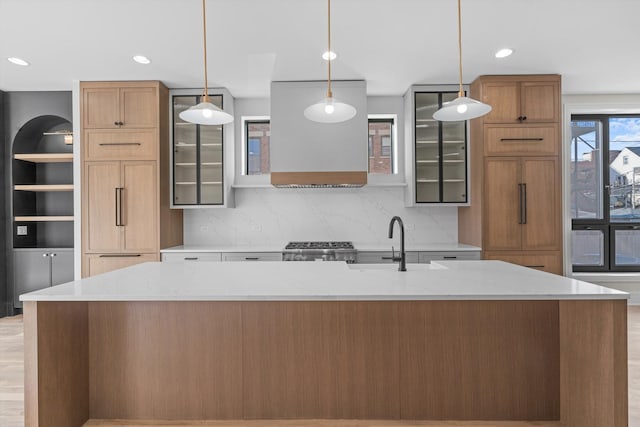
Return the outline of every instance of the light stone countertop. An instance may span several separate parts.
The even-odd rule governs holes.
[[[428,264],[407,264],[408,272],[397,272],[397,264],[348,264],[341,262],[174,262],[170,263],[150,262],[21,295],[21,301],[284,301],[371,300],[522,300],[591,299],[628,299],[630,294],[581,281],[522,267],[499,261],[439,261]]]
[[[167,248],[160,251],[162,253],[201,252],[210,252],[214,253],[225,252],[241,252],[245,253],[268,252],[281,252],[288,242],[282,242],[281,244],[252,246],[217,246],[213,245],[209,246],[184,245]],[[411,252],[433,252],[466,251],[481,251],[480,247],[456,243],[407,243],[405,250]],[[391,251],[392,246],[399,248],[399,237],[389,240],[389,244],[353,242],[355,249],[362,252],[367,251]]]

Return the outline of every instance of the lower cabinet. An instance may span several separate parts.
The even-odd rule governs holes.
[[[22,302],[18,300],[20,295],[26,293],[68,282],[74,280],[74,256],[72,248],[39,248],[37,249],[14,249],[14,307],[18,308],[22,308]]]
[[[159,261],[158,255],[154,253],[152,254],[91,254],[85,255],[85,265],[88,271],[86,276],[91,276],[126,267],[146,262],[155,261]]]
[[[488,260],[500,260],[511,263],[548,272],[560,275],[564,274],[563,273],[561,252],[542,251],[540,252],[514,252],[510,253],[500,252],[485,252],[484,258]]]
[[[171,252],[169,253],[162,253],[162,262],[198,261],[211,261],[218,262],[222,261],[220,252]]]
[[[362,264],[370,264],[391,263],[398,262],[393,260],[393,256],[399,257],[400,253],[396,250],[395,254],[390,251],[359,251],[357,254],[357,263]],[[406,263],[419,263],[419,252],[415,251],[407,251],[406,254]]]
[[[480,251],[447,251],[445,252],[420,252],[419,259],[419,263],[430,263],[431,261],[446,260],[444,261],[455,260],[481,260]]]
[[[282,261],[282,253],[278,252],[234,252],[230,253],[222,253],[222,261]]]

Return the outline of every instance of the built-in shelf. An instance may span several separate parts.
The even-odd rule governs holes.
[[[73,162],[73,153],[21,153],[13,155],[16,160],[21,160],[29,162],[38,163],[69,163]]]
[[[181,163],[176,162],[175,165],[177,166],[181,166],[185,167],[188,166],[193,167],[191,166],[196,166],[196,163],[194,162],[179,162]]]
[[[430,140],[420,140],[416,141],[416,144],[421,145],[437,145],[438,143],[438,141]]]
[[[212,182],[203,181],[202,184],[205,185],[220,185],[223,183],[220,181],[210,181]]]
[[[201,165],[204,166],[222,166],[222,162],[202,162]]]
[[[17,222],[57,222],[70,221],[74,221],[74,216],[17,216],[13,219]]]
[[[74,187],[73,184],[43,184],[39,185],[15,185],[14,188],[17,191],[47,192],[72,191]]]
[[[175,182],[176,185],[196,185],[196,182]]]
[[[440,182],[436,179],[417,179],[416,182],[419,183],[437,183]]]

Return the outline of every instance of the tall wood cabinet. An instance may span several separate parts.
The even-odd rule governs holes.
[[[143,262],[160,260],[160,249],[182,244],[182,211],[170,209],[169,196],[170,189],[169,170],[168,90],[162,83],[155,81],[138,82],[81,82],[82,150],[82,273],[85,277]]]
[[[471,96],[492,106],[492,113],[471,122],[471,206],[459,208],[459,242],[481,246],[483,259],[498,259],[562,275],[562,236],[560,134],[560,75],[518,75],[514,76],[482,76],[471,85]]]

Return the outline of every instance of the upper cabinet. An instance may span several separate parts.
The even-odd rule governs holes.
[[[454,100],[457,96],[457,91],[440,91],[436,89],[415,87],[407,95],[411,102],[410,124],[413,136],[413,146],[411,164],[412,176],[409,180],[409,205],[420,204],[466,204],[468,200],[467,193],[467,121],[451,122],[440,122],[433,119],[433,115],[444,103]]]
[[[133,82],[122,87],[113,87],[113,82],[104,82],[104,84],[97,84],[96,87],[88,88],[83,91],[83,129],[110,129],[153,128],[158,125],[157,96],[157,90],[153,87],[141,87],[140,82]]]
[[[559,90],[559,83],[545,79],[541,79],[536,76],[508,76],[505,80],[505,76],[484,76],[481,101],[492,106],[492,111],[482,119],[484,123],[520,123],[524,124],[533,123],[549,123],[558,122],[560,113],[558,104]]]
[[[172,173],[172,195],[171,204],[174,208],[197,207],[232,207],[230,192],[230,181],[227,177],[225,163],[226,152],[225,147],[226,126],[234,125],[200,125],[184,121],[178,116],[181,112],[201,102],[201,93],[187,90],[176,90],[171,92],[171,105],[172,115],[171,119]],[[226,96],[221,93],[209,95],[211,103],[223,109]]]

